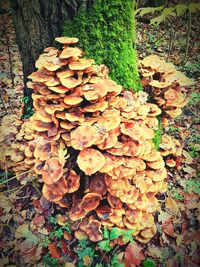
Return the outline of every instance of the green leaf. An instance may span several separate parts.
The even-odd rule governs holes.
[[[120,229],[116,227],[115,227],[111,229],[110,234],[110,240],[112,240],[117,239],[120,235],[121,237],[122,233],[121,229]]]
[[[133,238],[132,234],[136,231],[132,230],[122,230],[122,240],[127,243],[127,242],[131,241],[129,242],[133,242],[134,241]]]
[[[99,248],[103,250],[104,251],[109,252],[111,249],[109,242],[109,240],[102,240],[104,241],[100,241],[98,244]]]
[[[196,12],[200,11],[200,4],[198,3],[190,3],[188,6],[189,12],[194,13],[198,13]]]
[[[49,217],[49,222],[53,224],[57,224],[57,218],[56,218],[52,216]]]
[[[179,4],[175,6],[176,11],[177,15],[178,16],[183,15],[187,9],[188,8],[186,4]]]
[[[158,16],[150,20],[150,24],[157,25],[158,25],[164,21],[165,21],[166,17],[169,15],[173,15],[173,16],[175,15],[174,10],[174,8],[172,7],[168,8],[165,8],[160,16]]]
[[[158,7],[154,7],[140,8],[135,11],[135,15],[137,14],[141,16],[142,16],[149,13],[154,13],[156,11],[161,11],[164,7],[165,6],[162,6]]]
[[[108,239],[109,239],[109,232],[107,228],[105,227],[104,226],[103,237],[103,238]]]
[[[156,267],[155,261],[154,261],[151,259],[146,259],[143,263],[143,267]]]

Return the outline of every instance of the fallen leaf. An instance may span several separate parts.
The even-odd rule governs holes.
[[[178,215],[179,213],[179,207],[175,200],[171,197],[170,196],[168,197],[167,198],[165,202],[165,207],[170,213],[170,214],[174,215]]]
[[[126,248],[124,256],[124,262],[126,267],[131,267],[138,266],[145,257],[144,256],[141,252],[142,248],[135,242],[131,243],[130,243]]]
[[[65,267],[75,267],[75,264],[71,262],[66,262],[64,266]]]
[[[50,244],[49,243],[48,250],[49,248],[49,252],[53,258],[59,258],[61,255],[61,253],[57,246],[57,244],[58,243],[54,242]]]
[[[185,159],[184,162],[188,164],[191,164],[193,161],[193,159],[190,155],[186,150],[183,150],[182,152],[182,156],[183,155]]]
[[[156,247],[155,245],[150,245],[148,246],[147,255],[153,258],[162,258],[162,254],[160,248]]]
[[[176,243],[177,247],[179,247],[183,240],[183,236],[182,235],[178,235],[176,239]]]
[[[161,226],[163,231],[170,236],[172,236],[173,238],[174,234],[174,227],[172,222],[170,221],[168,221],[164,223],[163,222],[162,226]]]
[[[168,214],[170,213],[165,212],[161,210],[160,209],[158,217],[158,221],[163,223],[171,219],[172,217],[173,216]]]

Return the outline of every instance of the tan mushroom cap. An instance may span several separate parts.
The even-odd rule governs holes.
[[[98,126],[106,130],[107,131],[113,130],[113,129],[117,128],[120,124],[121,120],[120,116],[117,117],[115,116],[103,114],[98,120],[97,123]]]
[[[173,82],[167,81],[160,82],[156,80],[152,80],[149,84],[152,86],[159,88],[165,88],[171,85],[172,83]]]
[[[68,69],[63,69],[65,70],[60,70],[56,72],[56,76],[60,79],[64,79],[74,76],[76,72],[72,70]]]
[[[58,195],[54,194],[46,184],[43,185],[42,193],[45,198],[51,202],[55,202],[60,200],[62,199],[62,195]]]
[[[68,192],[69,193],[70,193],[74,192],[78,190],[80,186],[80,176],[78,176],[74,170],[70,170],[70,172],[69,176],[67,176]]]
[[[70,62],[68,66],[69,66],[69,69],[74,70],[83,70],[88,68],[92,66],[92,64],[91,60],[87,59],[80,59],[77,61]]]
[[[44,161],[50,158],[51,154],[51,144],[49,143],[45,143],[47,144],[41,144],[43,145],[37,144],[34,151],[34,157],[39,159],[43,161]]]
[[[153,169],[157,169],[156,170],[164,167],[165,165],[165,163],[163,159],[161,158],[155,161],[151,161],[153,162],[148,161],[146,162],[147,166]]]
[[[82,202],[80,203],[81,207],[84,211],[89,212],[96,209],[98,207],[99,203],[102,198],[98,193],[87,193],[83,198]]]
[[[113,196],[109,193],[107,196],[108,203],[109,203],[112,208],[117,209],[122,209],[123,202],[122,204],[122,202],[118,197],[114,196]]]
[[[158,56],[156,55],[150,55],[146,57],[141,61],[143,62],[141,62],[143,66],[148,67],[150,67],[154,69],[160,68],[158,67],[163,64],[165,61]]]
[[[165,80],[172,83],[172,82],[176,81],[182,86],[189,86],[194,84],[193,80],[192,80],[185,76],[182,72],[178,71],[174,71],[174,72],[167,74],[164,76]]]
[[[90,240],[94,242],[97,242],[103,239],[103,234],[101,228],[101,224],[98,220],[90,219],[89,218],[89,223],[87,225],[86,232]]]
[[[87,125],[78,127],[70,133],[71,141],[71,146],[76,149],[79,150],[83,150],[81,149],[85,148],[92,146],[95,143],[99,136],[98,132],[93,126]]]
[[[81,151],[78,156],[77,161],[79,168],[84,171],[85,174],[90,175],[94,174],[95,173],[101,169],[104,165],[105,163],[105,159],[103,155],[98,151],[94,149],[90,148],[86,148]]]
[[[71,89],[64,87],[66,86],[59,85],[57,86],[48,87],[51,91],[61,94],[63,94],[69,91]]]
[[[68,77],[70,78],[60,78],[60,81],[62,85],[70,89],[75,87],[81,84],[82,83],[82,79],[77,79],[73,77]]]
[[[98,83],[90,84],[92,85],[88,84],[87,84],[82,87],[84,97],[89,101],[91,101],[96,100],[105,96],[106,96],[107,92],[108,92],[106,87],[102,81],[101,82],[99,81]]]
[[[52,122],[52,116],[46,112],[45,111],[45,110],[41,108],[39,109],[35,112],[35,116],[36,120],[39,120],[43,122]]]
[[[73,47],[66,47],[66,48],[62,50],[61,55],[60,53],[59,58],[64,59],[72,57],[79,57],[83,55],[83,51],[79,48]]]
[[[97,193],[102,196],[106,194],[107,190],[107,186],[105,182],[104,176],[101,174],[97,174],[93,177],[92,178],[90,182],[89,189],[90,187],[91,192],[93,192]]]
[[[100,111],[102,112],[108,108],[108,102],[106,101],[100,101],[102,102],[98,102],[94,104],[90,105],[87,106],[82,109],[86,112],[93,112]]]
[[[54,195],[62,196],[68,192],[68,187],[67,182],[65,178],[65,177],[62,176],[58,181],[50,185],[46,184],[47,190],[51,191],[51,193],[52,191]]]
[[[38,59],[35,63],[35,67],[39,69],[41,68],[45,68],[50,71],[55,71],[60,68],[60,61],[58,57],[56,56],[58,55],[48,56],[47,54],[43,54],[41,55],[40,55]]]
[[[62,36],[64,37],[56,37],[55,40],[60,43],[65,44],[74,44],[78,42],[78,38],[74,37],[68,37]]]
[[[65,96],[64,99],[64,103],[71,106],[80,104],[83,100],[83,98],[75,95],[67,95],[69,96]]]
[[[176,165],[176,161],[172,159],[167,159],[166,161],[166,165],[169,167],[175,167]]]
[[[63,173],[63,163],[62,165],[58,157],[52,157],[46,161],[44,166],[42,170],[42,177],[44,181],[47,185],[50,185],[56,182],[62,177]]]
[[[180,108],[170,108],[166,110],[165,109],[165,114],[166,112],[168,116],[169,115],[172,119],[173,118],[180,116],[182,113],[182,109]]]

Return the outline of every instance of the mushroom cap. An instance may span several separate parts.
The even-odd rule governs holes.
[[[150,55],[146,57],[141,61],[143,62],[141,62],[143,66],[147,67],[151,67],[151,68],[156,70],[156,69],[160,67],[158,66],[161,66],[165,61],[157,55]]]
[[[66,45],[70,44],[74,44],[78,42],[78,38],[74,37],[68,37],[64,36],[62,37],[56,37],[55,40],[56,41],[63,44],[68,44]]]
[[[43,161],[45,161],[50,158],[51,154],[51,144],[49,143],[44,144],[40,145],[41,144],[36,145],[34,152],[34,157],[39,159]]]
[[[69,69],[65,69],[63,70],[59,70],[56,72],[56,76],[60,79],[64,78],[65,79],[73,76],[77,73],[74,71]]]
[[[64,59],[72,57],[79,57],[83,55],[83,51],[79,48],[75,47],[67,47],[65,48],[64,48],[59,56],[59,58]]]
[[[103,239],[103,234],[101,228],[101,223],[97,220],[92,219],[90,220],[89,218],[89,223],[87,225],[86,232],[90,240],[94,242],[97,242]]]
[[[151,80],[153,81],[149,82],[150,85],[155,87],[158,88],[165,88],[171,85],[173,83],[169,81],[166,81],[160,82],[156,80]]]
[[[65,96],[64,99],[64,103],[68,105],[72,106],[80,104],[83,100],[83,98],[75,95],[67,95],[69,96]]]
[[[56,86],[52,86],[48,87],[51,91],[56,92],[54,93],[64,94],[70,90],[71,89],[64,87],[66,86],[60,85]]]
[[[85,148],[92,146],[95,143],[99,136],[98,132],[97,131],[93,126],[88,125],[84,126],[78,126],[75,130],[71,131],[70,135],[71,139],[71,146],[76,149],[79,150],[83,150],[81,149]]]
[[[100,204],[95,210],[99,218],[103,220],[108,218],[110,213],[112,212],[112,208],[108,205],[102,205]]]
[[[164,180],[166,177],[167,179],[167,172],[165,168],[159,168],[161,169],[153,170],[146,170],[146,176],[153,180],[153,181],[158,182]]]
[[[42,177],[44,181],[47,185],[50,185],[56,182],[62,177],[63,173],[63,165],[58,157],[51,157],[50,159],[46,160],[45,164],[42,170]]]
[[[60,200],[62,199],[62,195],[58,195],[54,194],[54,193],[51,189],[51,187],[48,187],[47,184],[44,183],[42,191],[42,193],[44,197],[45,198],[51,202],[55,202]]]
[[[90,184],[89,187],[92,193],[93,192],[97,193],[102,196],[106,194],[107,190],[107,186],[105,182],[104,175],[100,174],[96,174],[95,176],[91,178]]]
[[[50,185],[46,184],[47,190],[53,192],[54,195],[62,196],[68,192],[68,185],[65,177],[63,175],[58,181]]]
[[[98,83],[91,84],[87,84],[82,87],[83,91],[83,94],[86,100],[91,101],[96,100],[105,96],[106,96],[107,92],[108,92],[107,89],[104,84],[103,81],[99,81]]]
[[[94,149],[90,148],[86,148],[81,151],[78,156],[77,161],[79,167],[85,174],[90,175],[94,174],[95,173],[101,169],[104,165],[105,163],[105,159],[103,155],[98,151]]]
[[[98,207],[99,203],[102,198],[100,194],[96,193],[87,193],[83,198],[82,202],[80,203],[81,207],[85,212],[89,212],[96,209]]]
[[[91,60],[87,59],[79,59],[78,61],[74,61],[70,62],[68,66],[70,68],[68,69],[75,70],[83,70],[88,68],[92,66]]]
[[[68,192],[68,193],[72,193],[78,190],[80,186],[80,176],[78,176],[74,170],[70,170],[70,172],[68,176],[67,176]]]
[[[165,163],[163,159],[162,160],[162,156],[161,158],[155,161],[149,162],[151,161],[146,161],[147,166],[153,169],[157,169],[156,170],[164,167],[165,165]]]
[[[121,200],[117,197],[113,196],[109,193],[107,196],[108,203],[109,203],[112,208],[117,209],[122,209],[123,202],[122,204]]]
[[[70,89],[74,88],[75,87],[76,87],[82,83],[82,79],[77,79],[73,77],[68,77],[70,78],[60,78],[60,81],[62,85]]]

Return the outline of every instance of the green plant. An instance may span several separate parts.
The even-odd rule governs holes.
[[[173,199],[183,201],[184,199],[184,197],[180,194],[179,193],[177,187],[176,188],[172,182],[169,182],[168,187],[169,192],[170,190],[170,195],[171,195]]]
[[[156,264],[154,260],[147,258],[143,263],[143,267],[156,267]]]
[[[34,113],[32,106],[32,101],[30,97],[26,96],[24,96],[22,100],[24,104],[24,106],[23,119],[27,119],[33,115]]]
[[[200,181],[195,178],[190,180],[185,180],[184,185],[184,191],[188,192],[188,193],[192,191],[200,196]]]
[[[44,236],[41,241],[41,246],[45,248],[49,247],[48,246],[51,242],[48,236]]]
[[[194,145],[192,146],[191,146],[188,148],[188,152],[192,158],[196,158],[198,156],[199,152],[199,148]]]
[[[43,261],[45,265],[45,266],[52,267],[59,267],[64,266],[64,263],[60,263],[57,259],[50,257],[52,256],[48,253],[43,257]]]
[[[163,128],[161,122],[161,116],[159,116],[157,117],[158,121],[158,128],[155,132],[155,135],[153,139],[152,140],[154,144],[156,150],[159,150],[159,144],[160,146],[163,130]]]
[[[169,126],[168,133],[171,134],[179,134],[180,132],[180,128],[177,128],[173,126]]]
[[[183,15],[183,14],[187,12],[192,13],[196,13],[200,11],[200,4],[198,3],[188,3],[184,4],[178,4],[174,6],[169,7],[165,7],[165,5],[160,6],[156,7],[152,7],[140,8],[135,11],[135,14],[137,14],[141,16],[143,16],[150,13],[153,14],[156,12],[160,13],[160,15],[155,17],[150,20],[150,24],[157,26],[166,20],[167,17],[170,16],[178,17]]]
[[[193,92],[190,94],[189,103],[187,104],[194,106],[198,105],[199,103],[200,105],[200,93],[198,92]]]

